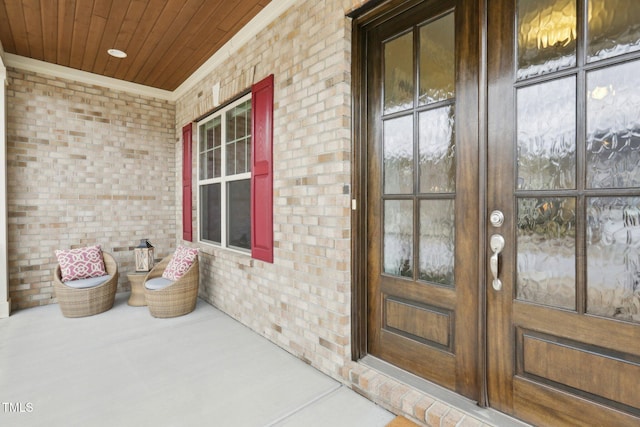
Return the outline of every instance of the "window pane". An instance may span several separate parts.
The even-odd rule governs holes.
[[[252,120],[251,122],[252,115],[251,104],[251,100],[248,100],[246,103],[245,121],[246,127],[246,136],[251,136],[252,128]]]
[[[210,150],[215,147],[220,145],[221,133],[220,118],[216,117],[202,125],[202,129],[204,129],[205,139],[205,143],[201,145],[201,150]]]
[[[221,188],[219,183],[217,184],[202,185],[200,188],[200,230],[201,240],[209,241],[220,244],[221,240]]]
[[[587,312],[596,315],[640,322],[640,198],[622,197],[588,198],[587,227]]]
[[[244,119],[244,115],[241,111],[236,115],[235,122],[235,128],[236,126],[235,135],[235,139],[239,139],[243,137],[246,133],[245,124],[246,120]]]
[[[589,0],[588,5],[588,50],[589,62],[639,50],[640,46],[640,9],[638,0]]]
[[[220,117],[216,117],[213,121],[214,126],[213,141],[213,147],[220,147],[222,140],[222,133],[221,135],[222,128],[221,123],[221,119]]]
[[[576,159],[576,91],[575,76],[518,89],[517,95],[517,159],[518,175],[517,188],[523,190],[575,189]]]
[[[410,200],[388,200],[384,202],[384,256],[384,273],[398,276],[413,277],[413,202]]]
[[[217,117],[199,126],[199,134],[200,138],[199,147],[199,165],[200,169],[198,175],[201,180],[214,178],[215,177],[220,177],[220,144],[221,134],[220,117]]]
[[[221,160],[222,160],[222,147],[218,147],[214,149],[213,153],[213,177],[214,177],[218,178],[222,176]]]
[[[517,78],[521,79],[539,75],[571,67],[576,64],[577,9],[575,0],[519,0],[517,16],[518,22],[518,65]]]
[[[202,180],[207,179],[207,153],[201,153],[199,157],[199,166],[200,170],[199,171],[199,179]]]
[[[210,121],[205,125],[206,129],[206,147],[204,147],[208,150],[210,150],[214,147],[214,143],[217,139],[214,134],[214,121]]]
[[[455,93],[455,25],[454,14],[451,13],[422,27],[420,31],[420,86],[419,103],[424,104],[440,101],[452,98]]]
[[[455,173],[456,169],[455,152],[454,119],[454,106],[448,106],[419,113],[419,154],[420,176],[420,193],[439,193],[455,191]]]
[[[249,121],[248,118],[250,111],[251,106],[249,102],[246,102],[235,108],[236,114],[236,139],[245,138],[250,132],[250,128],[248,128]]]
[[[232,175],[236,174],[236,147],[235,149],[236,144],[233,142],[229,142],[231,143],[227,143],[226,150],[226,175]]]
[[[414,86],[413,33],[411,32],[384,44],[384,112],[389,113],[406,109],[413,106],[414,90]]]
[[[250,124],[251,104],[250,99],[229,110],[226,114],[226,137],[227,141],[233,141],[244,137],[248,135],[250,131]]]
[[[235,147],[236,151],[235,155],[236,165],[235,163],[236,173],[244,173],[249,171],[249,165],[248,161],[249,157],[248,146],[247,140],[241,140],[236,143]]]
[[[235,118],[232,110],[226,113],[226,121],[225,119],[226,127],[226,140],[228,141],[232,141],[236,139],[236,135]]]
[[[419,279],[447,286],[454,286],[454,265],[455,231],[454,200],[421,200],[420,205],[420,216]]]
[[[517,257],[517,299],[553,306],[575,310],[575,256],[576,252],[575,237],[576,220],[575,213],[576,198],[523,198],[518,200]]]
[[[251,104],[249,100],[227,111],[226,118],[227,129],[226,142],[226,174],[229,176],[249,171],[248,164],[248,158],[245,152],[246,148],[246,142],[250,136],[250,122]]]
[[[593,71],[587,74],[587,184],[589,188],[627,188],[640,186],[640,61],[636,61]]]
[[[251,249],[251,227],[250,214],[251,210],[250,199],[250,180],[241,180],[239,181],[233,181],[228,183],[228,192],[227,196],[228,200],[228,245],[231,246],[246,249]]]
[[[215,167],[214,158],[214,151],[208,151],[206,154],[206,169],[207,173],[205,177],[209,179],[214,177],[214,172],[217,168]]]
[[[413,156],[413,116],[410,115],[390,120],[384,121],[384,190],[385,194],[409,194],[413,192],[413,171],[414,167]]]
[[[206,149],[207,140],[206,137],[207,132],[206,131],[206,125],[200,125],[199,128],[199,153],[203,153]]]

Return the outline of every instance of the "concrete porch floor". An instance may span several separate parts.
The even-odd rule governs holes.
[[[185,316],[172,319],[156,319],[151,317],[146,307],[127,306],[128,293],[117,294],[115,305],[110,311],[94,316],[75,319],[64,319],[57,304],[18,311],[8,318],[0,320],[0,426],[286,426],[384,426],[393,419],[394,415],[296,358],[200,299],[195,311]]]

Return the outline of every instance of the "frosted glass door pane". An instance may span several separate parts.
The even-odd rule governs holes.
[[[575,189],[576,152],[576,88],[574,76],[519,89],[517,93],[517,128],[518,176],[517,187],[521,190]]]
[[[575,231],[576,223],[574,198],[523,198],[518,200],[517,255],[517,298],[523,300],[561,308],[575,309]]]
[[[640,198],[622,197],[588,198],[587,226],[587,312],[591,314],[640,322]]]
[[[453,97],[455,93],[455,23],[454,14],[451,13],[420,28],[420,86],[419,101],[421,105],[449,99]]]
[[[640,186],[640,60],[591,72],[587,76],[587,185],[591,188],[624,188]]]
[[[455,192],[455,174],[456,164],[455,160],[454,109],[453,105],[423,112],[419,115],[419,154],[420,176],[420,193],[426,193]]]
[[[384,44],[384,113],[390,113],[407,109],[413,107],[414,93],[414,70],[413,33],[411,32]]]
[[[422,200],[420,204],[420,233],[419,256],[419,279],[447,286],[454,286],[455,227],[454,206],[454,200]]]
[[[384,272],[391,275],[409,277],[413,277],[413,202],[410,200],[388,200],[384,202],[384,222],[383,239],[384,243],[383,264]]]
[[[640,2],[636,0],[588,0],[588,61],[594,61],[640,50]]]
[[[414,145],[413,140],[413,116],[410,115],[385,121],[383,125],[384,127],[383,153],[384,159],[384,190],[385,194],[409,194],[413,192],[413,181],[414,159],[413,149]]]
[[[519,0],[517,16],[518,21],[517,28],[518,67],[517,78],[522,79],[547,73],[571,67],[576,64],[576,40],[577,12],[575,0]]]

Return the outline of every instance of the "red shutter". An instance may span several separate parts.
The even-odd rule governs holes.
[[[272,263],[273,259],[273,174],[272,170],[273,144],[273,88],[274,76],[270,75],[252,87],[252,145],[251,210],[251,241],[252,257],[261,260]]]
[[[190,123],[182,127],[183,143],[182,172],[182,207],[183,229],[183,240],[188,241],[193,241],[192,220],[192,124]]]

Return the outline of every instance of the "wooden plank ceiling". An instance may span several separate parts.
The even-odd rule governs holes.
[[[5,52],[165,90],[173,91],[272,0],[0,0],[0,40]],[[128,53],[126,58],[118,59],[106,54],[111,47]]]

